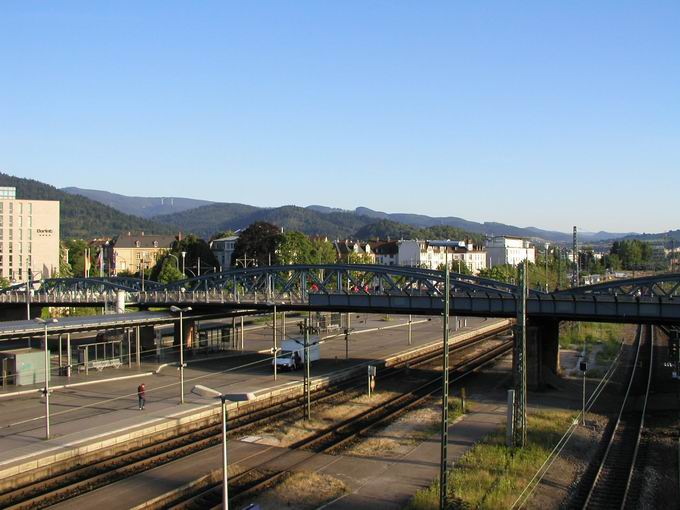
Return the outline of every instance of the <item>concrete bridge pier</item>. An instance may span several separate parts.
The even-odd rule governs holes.
[[[553,319],[531,319],[527,328],[527,384],[530,389],[543,389],[557,386],[557,376],[560,370],[559,357],[559,320]]]

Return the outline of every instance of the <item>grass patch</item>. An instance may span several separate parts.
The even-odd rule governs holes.
[[[528,432],[528,444],[526,448],[515,451],[505,446],[505,429],[491,434],[464,455],[449,473],[449,494],[450,508],[456,509],[465,508],[490,509],[509,508],[543,463],[574,417],[573,411],[539,411],[529,415]],[[434,510],[438,508],[439,484],[438,480],[429,487],[418,492],[405,508],[409,510]]]
[[[582,350],[585,340],[586,352],[589,354],[595,351],[596,361],[598,365],[606,365],[615,357],[618,351],[622,340],[624,336],[624,325],[620,324],[600,323],[571,323],[564,330],[560,332],[560,348],[567,349]]]
[[[282,482],[261,496],[257,498],[256,502],[262,510],[286,508],[292,510],[311,510],[333,500],[347,492],[346,484],[338,479],[327,475],[311,472],[299,472],[286,477]]]

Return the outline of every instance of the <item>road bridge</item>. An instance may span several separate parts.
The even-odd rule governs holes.
[[[35,306],[102,306],[116,301],[117,294],[123,293],[127,304],[144,308],[188,304],[204,307],[267,309],[275,304],[282,310],[368,311],[401,314],[441,314],[444,292],[444,272],[417,268],[374,265],[293,265],[237,269],[205,275],[164,285],[146,281],[143,292],[141,280],[130,278],[97,278],[47,279],[36,283],[31,296],[26,295],[25,285],[10,287],[0,292],[0,310],[24,305],[28,297]],[[531,289],[527,301],[528,318],[584,321],[668,324],[680,324],[680,274],[674,273],[643,278],[623,280],[547,293]],[[453,273],[451,277],[451,315],[507,318],[516,316],[517,286],[493,280]]]
[[[270,310],[275,306],[280,310],[420,314],[439,315],[443,311],[444,291],[444,272],[410,267],[374,265],[329,264],[273,266],[229,270],[162,285],[129,278],[97,278],[49,279],[35,284],[31,295],[27,297],[25,285],[11,287],[0,292],[0,310],[23,306],[27,298],[36,306],[91,306],[112,303],[122,296],[128,304],[143,308],[191,305],[194,310],[234,311],[239,309]],[[536,290],[529,290],[526,307],[529,323],[529,356],[536,361],[538,385],[543,369],[558,372],[559,321],[593,321],[659,325],[671,329],[680,324],[680,273],[671,273],[649,277],[616,281],[547,293]],[[506,318],[516,318],[518,289],[515,285],[474,276],[452,273],[451,278],[449,315]]]

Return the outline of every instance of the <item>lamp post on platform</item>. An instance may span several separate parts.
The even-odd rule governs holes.
[[[49,387],[50,365],[48,346],[48,324],[58,322],[57,319],[53,319],[45,320],[41,318],[35,318],[36,322],[43,324],[44,328],[44,370],[45,384],[43,392],[45,400],[45,438],[46,440],[50,438],[50,420],[49,397]]]
[[[180,376],[180,403],[184,405],[184,366],[185,368],[183,352],[184,354],[184,345],[183,322],[183,313],[186,312],[191,311],[192,307],[180,308],[176,306],[171,306],[170,310],[175,313],[179,313],[179,325],[180,347],[180,360],[179,364]]]
[[[221,403],[222,425],[222,476],[223,482],[222,495],[223,509],[228,510],[228,465],[227,442],[227,423],[228,419],[227,410],[227,404],[228,400],[225,394],[220,395]]]

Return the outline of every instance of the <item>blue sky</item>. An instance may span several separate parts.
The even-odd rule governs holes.
[[[382,1],[172,2],[34,2],[23,0],[0,2],[0,171],[64,186],[74,185],[136,195],[191,197],[264,206],[321,204],[345,208],[364,206],[386,211],[459,216],[469,219],[568,230],[575,224],[585,230],[660,231],[680,227],[677,199],[680,184],[680,2],[577,1],[563,2],[424,2]]]

